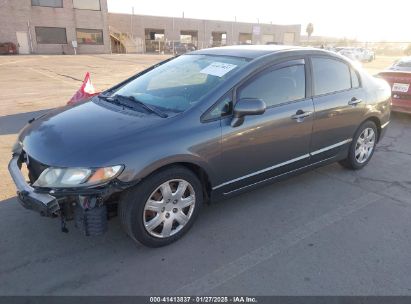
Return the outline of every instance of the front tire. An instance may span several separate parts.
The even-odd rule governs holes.
[[[344,160],[339,163],[344,167],[353,170],[358,170],[364,168],[368,163],[371,159],[375,151],[377,141],[378,137],[378,133],[377,128],[374,122],[370,121],[366,121],[359,127],[355,134],[352,142],[349,149],[348,157]]]
[[[119,206],[119,214],[122,225],[127,234],[133,239],[149,247],[159,247],[167,245],[177,240],[185,234],[191,227],[196,218],[203,203],[203,194],[201,182],[193,172],[184,167],[178,166],[173,166],[153,174],[136,186],[126,191],[122,196]]]

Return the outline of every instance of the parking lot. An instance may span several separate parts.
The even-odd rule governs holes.
[[[385,138],[380,143],[372,160],[364,170],[353,172],[334,164],[248,193],[223,202],[204,207],[198,220],[191,231],[179,241],[164,248],[150,249],[134,243],[122,232],[117,218],[110,222],[109,232],[105,236],[90,238],[83,236],[69,223],[69,234],[60,233],[60,220],[44,218],[20,206],[15,197],[15,188],[7,172],[10,151],[18,132],[28,120],[49,109],[64,105],[79,87],[86,71],[90,71],[95,88],[100,91],[167,57],[152,55],[87,55],[81,56],[34,56],[0,57],[0,250],[0,295],[231,295],[235,294],[254,295],[411,295],[411,263],[409,258],[411,250],[411,115],[394,114]],[[374,75],[394,61],[394,57],[378,57],[375,62],[363,66]]]

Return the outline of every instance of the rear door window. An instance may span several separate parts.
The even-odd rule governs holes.
[[[312,58],[313,72],[314,89],[315,95],[322,95],[351,89],[351,76],[350,67],[346,64],[341,61],[336,60],[328,58],[317,58]]]

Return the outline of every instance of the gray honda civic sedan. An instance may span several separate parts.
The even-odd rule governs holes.
[[[219,200],[333,162],[338,162],[347,168],[357,170],[368,164],[390,121],[391,94],[389,85],[382,80],[372,77],[342,56],[322,50],[272,45],[268,46],[236,46],[201,50],[164,61],[132,77],[85,102],[72,106],[60,108],[29,122],[21,132],[14,147],[9,169],[18,190],[18,199],[24,207],[34,210],[45,216],[60,218],[62,232],[68,232],[66,221],[71,220],[87,235],[97,235],[106,231],[109,219],[118,215],[127,234],[133,239],[152,247],[162,246],[177,240],[190,229],[204,203]]]

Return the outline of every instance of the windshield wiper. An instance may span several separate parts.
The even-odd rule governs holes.
[[[129,99],[145,108],[147,110],[163,118],[167,118],[168,116],[167,114],[161,111],[157,108],[151,105],[145,103],[137,99],[133,96],[129,96],[115,95],[120,97]]]
[[[135,109],[135,107],[130,105],[129,104],[120,102],[118,99],[112,96],[108,96],[101,94],[97,96],[98,97],[110,103],[117,104],[115,105],[122,106],[124,110],[124,108]]]
[[[148,111],[157,115],[162,118],[167,118],[168,116],[167,114],[154,107],[143,102],[137,99],[133,96],[114,95],[109,97],[102,95],[100,97],[110,102],[116,103],[123,106],[133,109],[135,109],[135,104],[137,104],[141,106]]]

